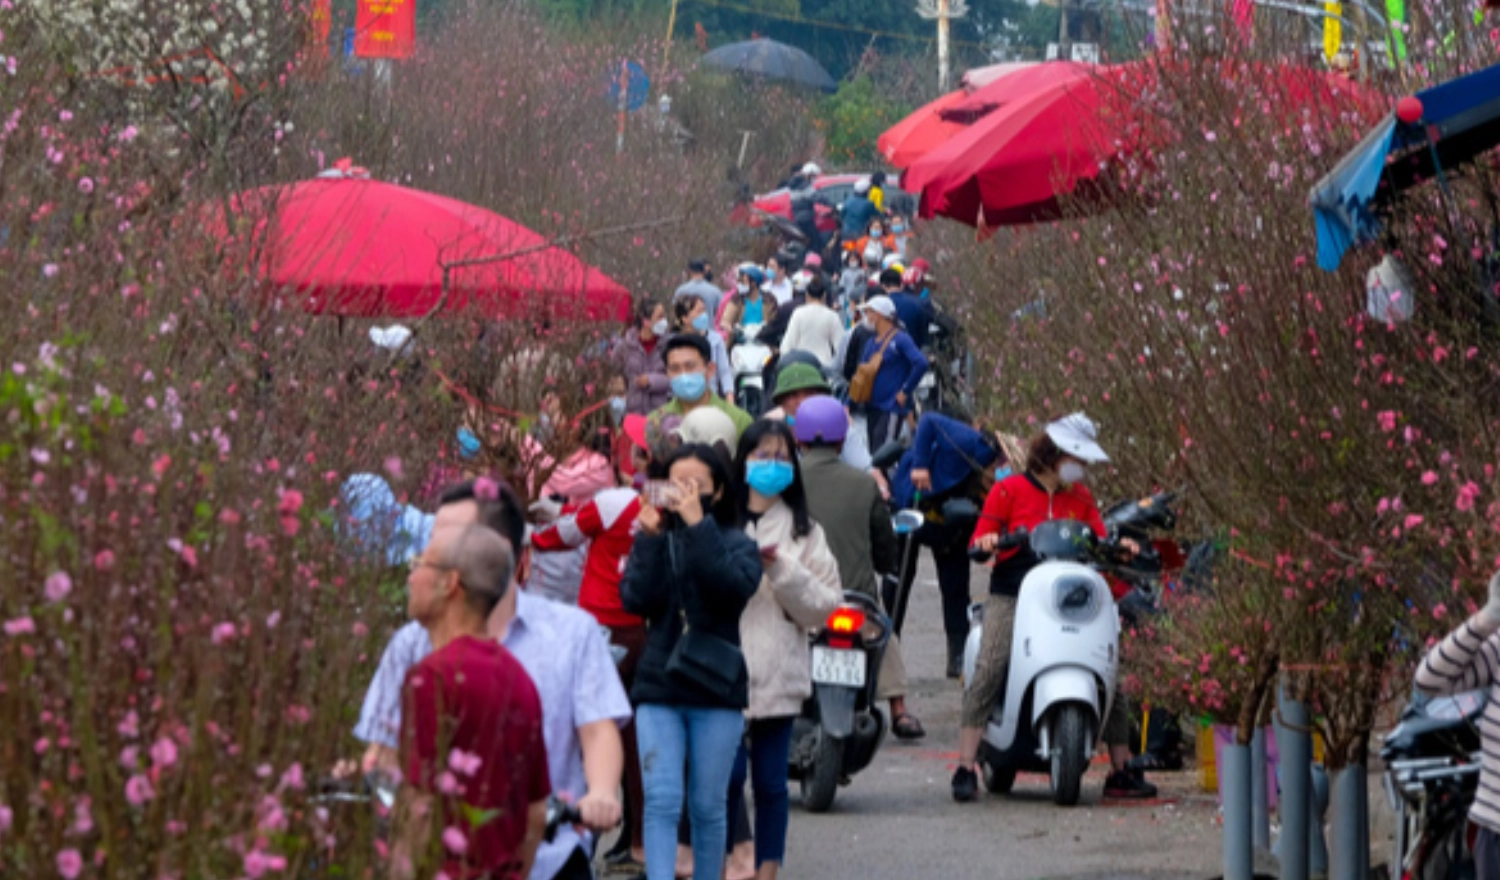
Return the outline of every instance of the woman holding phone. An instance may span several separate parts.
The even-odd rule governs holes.
[[[743,530],[757,544],[765,572],[739,621],[740,639],[749,675],[748,737],[739,749],[729,790],[730,820],[743,808],[744,783],[749,769],[754,795],[755,860],[758,880],[774,880],[784,858],[788,821],[787,771],[793,724],[812,689],[807,631],[820,627],[843,598],[837,564],[820,527],[810,519],[792,432],[783,422],[761,419],[745,431],[738,444],[735,481]]]
[[[647,620],[647,641],[631,687],[644,780],[644,839],[648,880],[674,880],[677,830],[686,788],[692,830],[695,880],[721,880],[725,848],[728,786],[749,697],[746,667],[740,648],[739,620],[762,579],[761,555],[755,543],[737,526],[739,504],[725,459],[709,447],[690,444],[677,449],[654,475],[670,482],[650,486],[638,517],[639,533],[627,563],[620,591],[624,609]]]

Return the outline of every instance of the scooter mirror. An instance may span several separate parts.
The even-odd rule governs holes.
[[[925,516],[920,511],[913,509],[904,509],[892,515],[892,525],[895,532],[898,536],[909,534],[922,527],[925,521]]]

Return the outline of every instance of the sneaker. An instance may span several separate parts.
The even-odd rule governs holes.
[[[1111,773],[1105,781],[1104,794],[1106,798],[1117,799],[1154,799],[1158,793],[1157,787],[1145,780],[1144,775],[1137,771],[1124,770]]]
[[[954,800],[960,802],[970,802],[975,800],[978,792],[978,780],[977,773],[971,768],[961,766],[956,769],[952,779],[952,792]]]

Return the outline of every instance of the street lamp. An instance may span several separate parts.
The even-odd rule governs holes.
[[[950,75],[949,50],[949,23],[951,19],[964,17],[969,12],[965,0],[918,0],[916,11],[924,20],[937,20],[939,71],[939,86],[941,91],[945,92],[949,90]]]

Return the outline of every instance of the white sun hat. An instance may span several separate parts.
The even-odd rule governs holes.
[[[1060,450],[1089,464],[1106,462],[1110,459],[1097,442],[1097,427],[1083,412],[1075,412],[1048,425],[1045,430],[1047,435]]]

